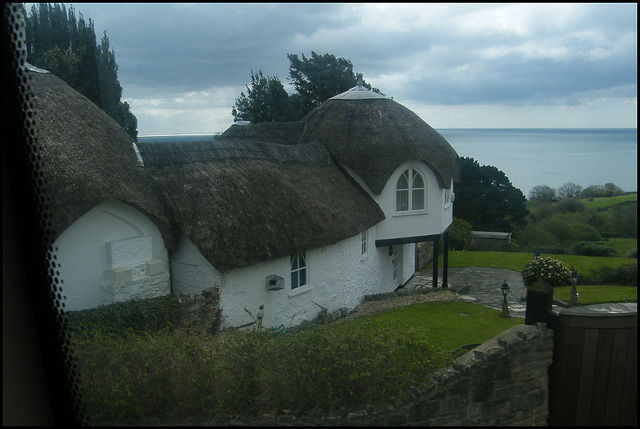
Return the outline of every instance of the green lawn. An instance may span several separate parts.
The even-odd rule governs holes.
[[[633,194],[623,195],[608,197],[594,198],[593,200],[585,199],[579,199],[585,206],[588,209],[594,208],[597,209],[605,208],[630,201],[637,201],[637,193]]]
[[[524,319],[520,318],[502,319],[501,312],[482,305],[470,303],[453,301],[449,302],[430,302],[394,308],[366,317],[356,319],[347,324],[335,325],[339,329],[353,329],[362,326],[376,326],[388,332],[395,331],[398,335],[410,331],[424,337],[425,341],[441,350],[450,351],[458,349],[465,345],[482,343],[516,325],[524,323]]]
[[[520,272],[526,263],[535,257],[529,253],[494,252],[453,251],[449,253],[449,267],[476,267],[505,268]],[[637,286],[591,285],[581,285],[578,279],[579,304],[584,305],[613,302],[637,302]],[[637,264],[637,260],[623,257],[596,257],[572,255],[548,255],[544,254],[541,256],[548,256],[560,260],[579,273],[585,273],[603,266],[612,267],[617,267],[626,265]],[[553,297],[568,302],[570,298],[570,287],[555,287]],[[632,239],[615,239],[617,244],[621,248],[634,244],[638,240]],[[439,267],[442,267],[442,259],[440,258]],[[433,266],[429,264],[429,268]]]
[[[475,267],[504,268],[520,272],[524,268],[525,264],[534,258],[533,254],[529,253],[501,252],[465,251],[449,251],[449,267]],[[560,260],[579,273],[603,266],[613,267],[613,268],[629,264],[637,264],[637,260],[624,257],[597,257],[573,255],[561,255],[543,254],[540,256],[550,257]],[[443,267],[442,255],[439,255],[439,267]],[[432,264],[428,264],[427,268],[432,268]]]
[[[577,286],[577,291],[579,295],[578,305],[587,305],[614,302],[637,302],[637,287],[629,286],[595,285],[587,285],[583,286]],[[570,302],[570,298],[571,286],[554,287],[554,298],[562,300],[566,302]]]
[[[620,257],[625,257],[627,251],[637,248],[637,239],[629,238],[612,238],[596,242],[598,244],[604,245],[615,249]]]

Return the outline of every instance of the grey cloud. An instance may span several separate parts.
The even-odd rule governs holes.
[[[364,77],[411,71],[415,77],[407,89],[422,95],[423,102],[437,104],[532,103],[551,103],[561,99],[568,103],[578,103],[578,94],[599,93],[616,87],[614,94],[633,98],[637,93],[637,5],[581,5],[575,13],[561,20],[551,15],[541,28],[533,28],[528,36],[500,32],[471,34],[460,32],[448,19],[405,31],[365,26],[357,10],[367,5],[319,4],[197,4],[192,5],[152,4],[77,4],[76,9],[95,20],[97,35],[106,30],[116,54],[121,84],[150,92],[176,92],[197,91],[216,86],[245,86],[250,80],[250,71],[261,69],[265,74],[279,77],[286,85],[288,74],[287,53],[327,52],[350,59],[356,71],[366,73]],[[507,50],[528,42],[541,43],[566,53],[556,57],[542,58],[528,57],[517,51],[495,57],[485,56],[488,49],[501,47]],[[452,13],[468,13],[497,6],[487,5],[450,5]],[[324,39],[317,34],[331,34],[332,39]],[[390,94],[401,99],[406,94]]]

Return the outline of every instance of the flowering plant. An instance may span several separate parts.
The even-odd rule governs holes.
[[[523,269],[522,272],[523,279],[526,286],[530,286],[539,279],[544,279],[550,286],[564,286],[571,285],[571,272],[563,262],[549,257],[540,257],[528,262]]]

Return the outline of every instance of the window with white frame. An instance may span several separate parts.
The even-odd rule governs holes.
[[[425,181],[422,175],[419,171],[413,168],[409,168],[402,173],[398,179],[396,186],[396,212],[401,212],[422,211],[426,210],[426,190]]]
[[[291,288],[292,290],[307,284],[307,267],[305,251],[296,255],[291,257]]]
[[[367,253],[367,249],[368,245],[367,246],[368,236],[368,230],[366,230],[362,232],[361,239],[361,254],[364,255]]]

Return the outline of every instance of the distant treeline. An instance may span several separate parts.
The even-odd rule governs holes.
[[[593,198],[602,197],[608,197],[625,194],[622,189],[613,183],[607,183],[603,185],[592,185],[585,188],[572,182],[567,182],[557,189],[551,187],[546,185],[540,185],[533,187],[529,194],[529,200],[550,201],[555,201],[568,198],[589,197]]]

